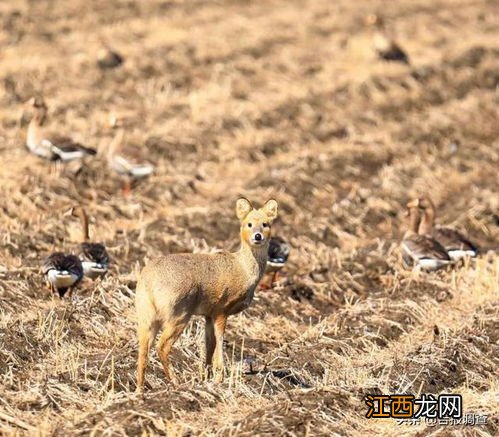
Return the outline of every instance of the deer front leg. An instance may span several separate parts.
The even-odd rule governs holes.
[[[221,382],[224,377],[224,359],[223,342],[224,334],[226,326],[227,316],[222,313],[214,318],[214,327],[215,341],[216,343],[213,358],[213,371],[215,382]]]
[[[208,372],[209,372],[212,365],[216,344],[215,331],[214,322],[212,318],[206,315],[205,320],[205,366]]]

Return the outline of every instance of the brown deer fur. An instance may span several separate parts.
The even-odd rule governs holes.
[[[143,270],[138,281],[136,296],[136,307],[138,319],[138,337],[139,347],[137,377],[137,390],[143,390],[146,364],[150,347],[158,331],[163,330],[156,348],[166,376],[170,377],[168,360],[172,347],[193,315],[203,315],[206,321],[205,343],[206,349],[206,366],[212,365],[215,379],[219,381],[223,378],[224,365],[223,360],[223,338],[228,316],[244,310],[251,304],[255,290],[265,271],[271,223],[276,218],[278,206],[276,201],[271,199],[260,209],[254,209],[248,199],[242,198],[236,202],[236,214],[241,224],[241,248],[234,253],[224,252],[209,254],[173,254],[161,257],[148,264]]]

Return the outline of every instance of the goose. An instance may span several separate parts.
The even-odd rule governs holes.
[[[135,180],[147,177],[152,174],[154,170],[154,166],[145,161],[137,148],[125,147],[123,143],[124,137],[124,129],[119,129],[116,134],[109,147],[107,155],[108,165],[112,170],[125,179],[124,192],[130,192],[132,184]]]
[[[366,22],[370,25],[374,25],[376,28],[373,39],[374,48],[379,58],[385,61],[400,62],[409,65],[409,58],[407,54],[397,42],[391,37],[389,35],[383,18],[374,14],[367,17]]]
[[[52,292],[57,292],[59,297],[63,297],[69,289],[77,285],[83,277],[83,268],[80,260],[76,255],[65,254],[61,252],[54,252],[44,262],[42,268],[42,272],[46,279],[47,284]]]
[[[268,255],[267,265],[266,269],[266,273],[272,273],[272,280],[268,283],[263,283],[261,288],[271,288],[273,284],[277,282],[278,273],[285,265],[288,259],[290,251],[290,246],[286,243],[284,239],[280,237],[271,237],[269,242]]]
[[[118,53],[110,48],[107,44],[102,43],[102,47],[97,54],[97,64],[99,68],[104,70],[107,69],[113,69],[118,67],[122,65],[124,61],[123,57]]]
[[[80,245],[80,251],[79,255],[82,265],[84,273],[84,276],[95,279],[104,275],[107,273],[109,266],[109,255],[104,245],[100,243],[89,242],[89,230],[88,217],[84,208],[80,206],[74,206],[65,214],[67,215],[79,218],[82,226],[82,241]]]
[[[374,47],[380,59],[385,61],[400,62],[404,64],[409,65],[409,59],[407,54],[394,40],[390,39],[385,35],[379,32],[374,35]]]
[[[44,129],[47,118],[47,113],[48,109],[43,98],[37,97],[30,99],[29,104],[34,108],[34,115],[28,126],[26,145],[30,152],[38,156],[51,161],[61,161],[66,162],[82,158],[86,155],[96,155],[96,150],[82,145],[74,141],[69,137],[54,133],[48,132]]]
[[[451,261],[451,259],[445,250],[443,246],[430,236],[418,234],[418,229],[421,219],[421,210],[410,201],[407,205],[409,216],[410,224],[408,229],[404,235],[401,244],[403,259],[406,265],[418,267],[426,271],[433,271],[448,265]]]
[[[456,261],[466,257],[475,257],[478,253],[477,247],[458,231],[452,228],[438,225],[435,226],[436,207],[430,197],[424,196],[414,201],[414,204],[418,206],[423,212],[423,216],[417,232],[421,235],[430,235],[444,247],[452,260]]]

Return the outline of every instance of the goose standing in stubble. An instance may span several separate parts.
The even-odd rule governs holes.
[[[45,277],[47,284],[52,292],[57,292],[60,298],[64,297],[67,291],[77,285],[83,277],[83,268],[80,259],[74,255],[65,254],[61,252],[55,252],[48,257],[43,264],[42,268],[42,272]]]
[[[46,104],[43,98],[37,97],[31,99],[29,102],[35,112],[28,126],[26,145],[30,152],[40,157],[53,161],[59,161],[68,162],[77,159],[81,159],[87,155],[96,155],[96,150],[92,148],[86,147],[73,140],[68,136],[64,136],[56,132],[50,132],[45,129],[48,109]]]
[[[261,283],[261,288],[271,288],[276,283],[279,272],[285,265],[288,259],[290,251],[290,247],[283,238],[277,236],[275,237],[271,237],[269,241],[268,256],[267,264],[266,269],[266,273],[272,273],[271,279],[269,283]]]
[[[452,260],[456,261],[465,257],[475,257],[478,252],[477,247],[458,231],[452,228],[438,225],[435,226],[436,209],[434,203],[428,196],[425,196],[413,201],[423,211],[423,216],[418,230],[420,235],[430,235],[443,246]]]
[[[409,228],[404,235],[401,245],[403,255],[403,259],[407,266],[416,266],[426,271],[433,271],[451,264],[451,259],[445,250],[443,246],[430,236],[417,234],[421,219],[421,210],[412,202],[407,203],[410,223]]]
[[[104,245],[100,243],[90,242],[88,217],[84,208],[80,206],[75,206],[69,210],[66,214],[67,215],[79,218],[82,229],[82,241],[80,245],[80,251],[79,255],[84,273],[84,276],[95,279],[106,274],[109,268],[109,255]]]
[[[146,162],[139,150],[136,148],[124,145],[124,129],[119,129],[116,134],[109,147],[107,154],[108,166],[125,180],[123,190],[126,193],[130,193],[133,182],[139,179],[145,178],[151,175],[154,170],[154,166]]]

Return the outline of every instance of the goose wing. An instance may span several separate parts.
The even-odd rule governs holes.
[[[477,252],[477,247],[458,231],[454,229],[446,227],[435,227],[433,234],[434,238],[448,251],[456,250]]]
[[[57,134],[51,134],[41,141],[43,146],[49,147],[56,157],[56,159],[59,159],[63,161],[68,161],[81,158],[85,155],[96,155],[96,150],[85,146],[71,139],[70,137]]]
[[[396,43],[392,41],[389,45],[386,50],[378,50],[378,54],[383,60],[390,61],[400,62],[405,64],[409,64],[409,59],[407,53]]]
[[[416,235],[406,238],[402,242],[402,246],[405,252],[415,260],[421,260],[425,259],[450,262],[450,258],[444,247],[434,239],[430,237],[421,235]]]
[[[42,272],[46,275],[49,271],[54,270],[61,272],[67,272],[74,275],[78,277],[79,281],[83,276],[83,270],[82,265],[80,260],[77,256],[65,254],[61,252],[56,252],[47,257],[42,266]]]

